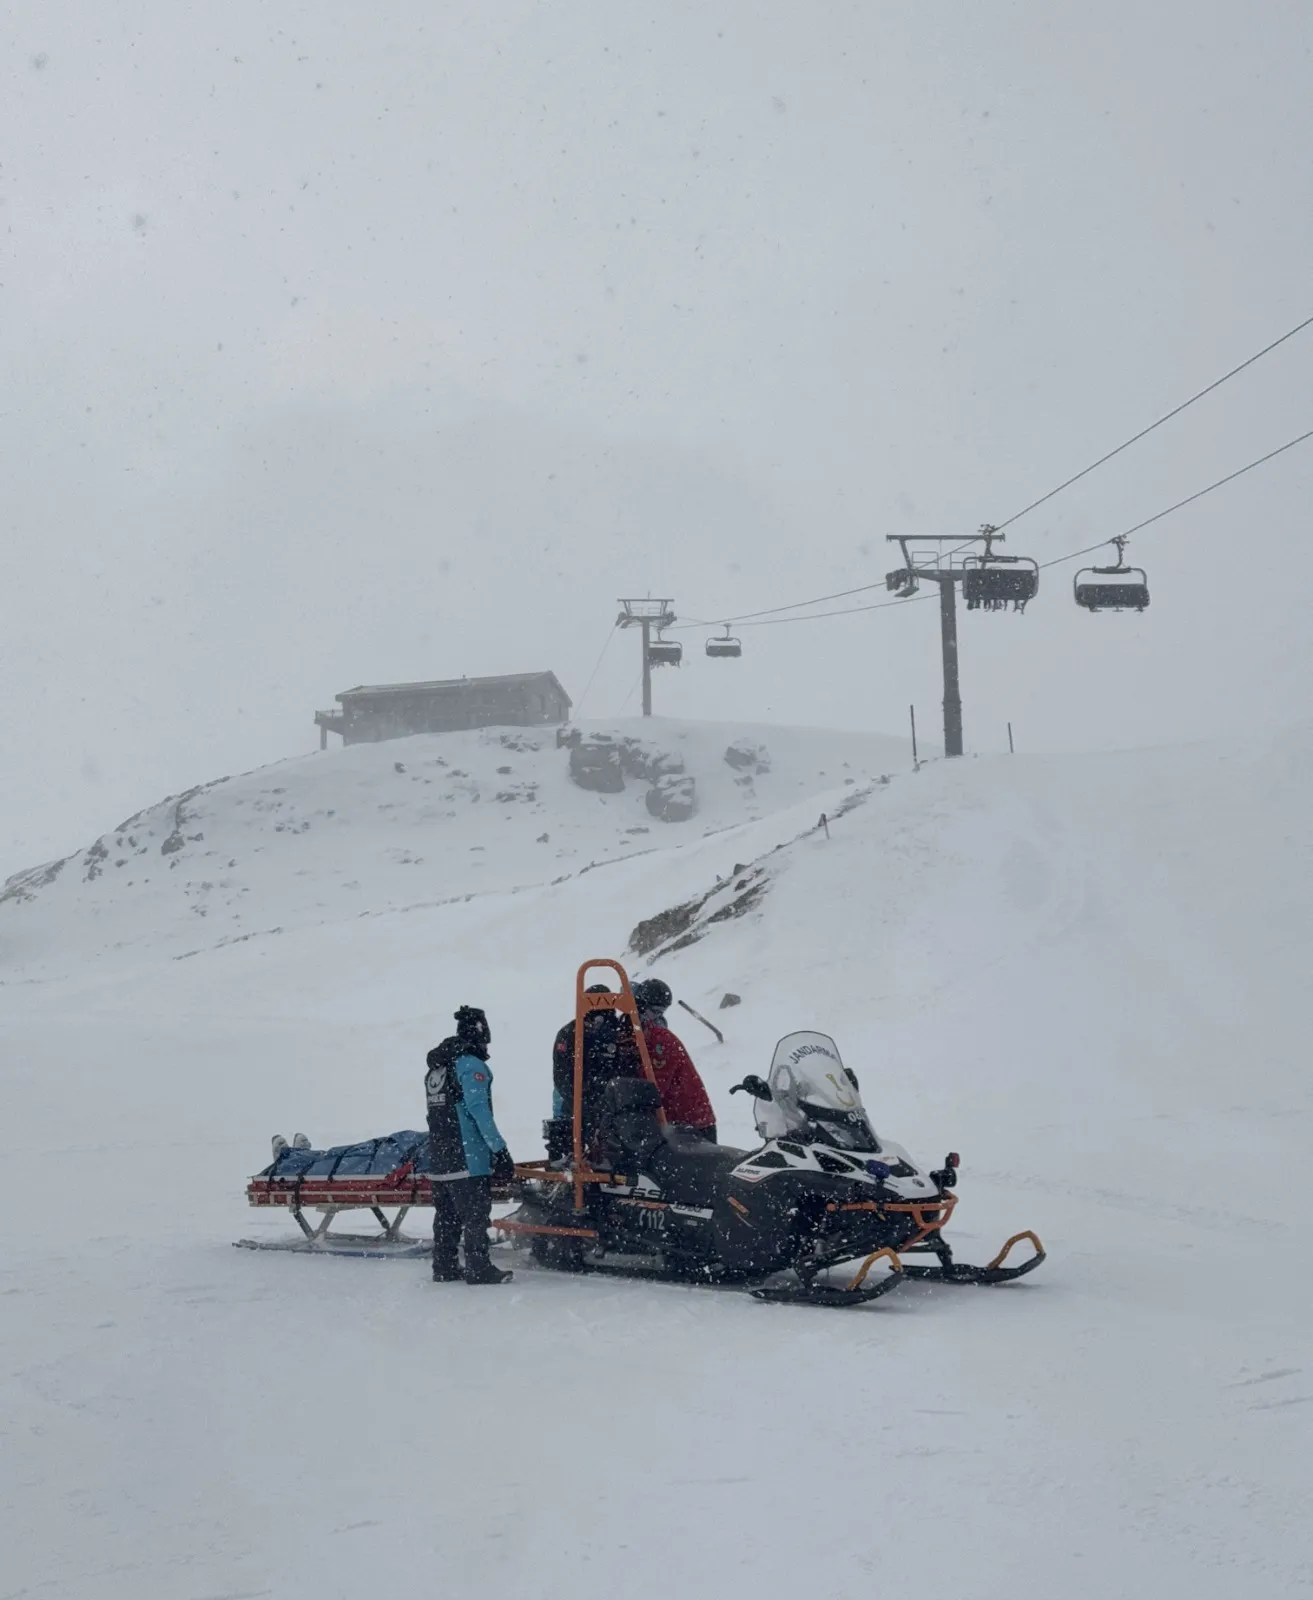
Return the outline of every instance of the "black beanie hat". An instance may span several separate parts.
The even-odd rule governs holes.
[[[461,1040],[485,1045],[490,1042],[490,1029],[485,1012],[480,1007],[462,1006],[454,1013],[457,1035]]]

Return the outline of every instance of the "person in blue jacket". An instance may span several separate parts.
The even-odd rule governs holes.
[[[429,1160],[434,1206],[433,1278],[436,1283],[463,1280],[472,1284],[501,1284],[513,1276],[491,1264],[488,1241],[492,1181],[507,1182],[514,1176],[514,1163],[495,1121],[492,1105],[492,1073],[488,1063],[490,1030],[484,1011],[464,1005],[455,1013],[456,1033],[427,1053],[426,1088],[429,1137]],[[464,1271],[457,1262],[463,1233]]]

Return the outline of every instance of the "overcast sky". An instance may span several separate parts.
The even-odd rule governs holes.
[[[551,667],[578,699],[625,593],[671,594],[681,614],[710,620],[883,579],[889,533],[963,533],[1004,518],[1313,311],[1313,9],[1303,0],[924,3],[920,0],[382,0],[224,0],[11,0],[0,23],[0,301],[4,607],[0,873],[77,846],[165,792],[317,746],[312,714],[351,684]],[[1060,566],[1027,613],[961,619],[967,748],[1000,749],[1009,717],[1025,750],[1097,748],[1279,728],[1307,715],[1313,632],[1309,625],[1311,443],[1144,534],[1131,549],[1150,571],[1154,605],[1143,618],[1078,613]],[[691,632],[689,665],[656,680],[659,711],[901,732],[911,700],[932,729],[941,696],[933,605],[744,630],[740,663],[707,662]],[[1114,533],[1313,425],[1313,329],[1009,532],[1009,550],[1045,558]],[[637,641],[612,641],[583,712],[636,711]]]

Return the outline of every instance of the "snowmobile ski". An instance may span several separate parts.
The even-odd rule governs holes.
[[[895,1252],[887,1247],[874,1252],[865,1259],[849,1284],[842,1286],[820,1283],[809,1277],[796,1283],[759,1288],[751,1291],[754,1297],[767,1303],[808,1305],[835,1308],[864,1304],[879,1298],[898,1286],[906,1270]],[[880,1259],[886,1259],[892,1269],[888,1275],[868,1285],[866,1280],[872,1266]]]
[[[1039,1238],[1033,1231],[1026,1230],[1011,1237],[992,1261],[983,1267],[953,1261],[951,1257],[936,1267],[914,1264],[903,1266],[904,1274],[910,1279],[952,1283],[986,1285],[1012,1281],[1032,1271],[1046,1260],[1046,1253]],[[1024,1239],[1032,1245],[1034,1254],[1019,1265],[1009,1267],[1003,1264],[1013,1247]]]

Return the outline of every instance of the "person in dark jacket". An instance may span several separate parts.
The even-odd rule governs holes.
[[[717,1136],[715,1113],[702,1080],[684,1045],[667,1025],[666,1012],[673,999],[672,991],[664,981],[654,978],[638,983],[634,989],[641,1027],[668,1122],[688,1129],[714,1143]]]
[[[455,1013],[456,1033],[430,1051],[426,1059],[426,1088],[429,1137],[429,1163],[434,1206],[433,1280],[440,1283],[463,1279],[470,1284],[501,1284],[513,1276],[491,1264],[488,1241],[492,1180],[509,1181],[514,1175],[514,1164],[495,1122],[492,1105],[492,1073],[488,1063],[490,1031],[484,1011],[464,1005]],[[457,1261],[463,1233],[464,1273]]]
[[[628,1017],[612,1008],[589,1013],[584,1017],[583,1102],[584,1143],[591,1144],[597,1132],[602,1099],[608,1084],[617,1077],[634,1075],[641,1070],[632,1047],[632,1029]],[[558,1031],[553,1044],[553,1116],[557,1119],[571,1119],[573,1115],[575,1052],[575,1020],[570,1020]],[[587,993],[610,993],[608,985],[600,983],[589,987]]]

